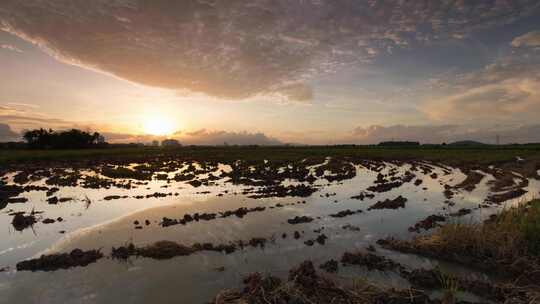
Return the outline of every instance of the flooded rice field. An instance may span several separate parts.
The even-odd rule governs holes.
[[[342,255],[357,250],[374,251],[411,269],[439,267],[457,275],[471,276],[481,280],[497,280],[486,274],[448,263],[383,249],[376,242],[387,237],[406,239],[426,233],[445,222],[481,222],[506,206],[538,196],[540,189],[538,171],[518,162],[510,167],[451,167],[440,163],[360,160],[326,158],[301,160],[297,162],[221,163],[160,159],[139,163],[98,162],[76,166],[58,164],[20,168],[12,167],[1,172],[0,195],[0,283],[0,303],[101,303],[118,302],[141,303],[207,303],[221,290],[238,286],[247,274],[257,271],[285,277],[290,269],[308,259],[328,272],[325,274],[343,283],[362,276],[372,282],[403,288],[411,285],[407,277],[380,267],[356,266]],[[463,300],[473,302],[484,301],[472,293],[462,293]],[[431,290],[430,294],[437,298],[438,290]]]

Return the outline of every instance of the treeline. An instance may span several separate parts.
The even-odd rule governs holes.
[[[42,128],[40,129],[31,130],[23,132],[23,138],[29,148],[38,149],[77,149],[94,148],[106,145],[105,138],[97,132],[92,133],[83,131],[77,129],[73,129],[65,131],[55,131],[51,129],[47,130]]]
[[[416,141],[383,141],[378,144],[379,146],[388,147],[401,147],[420,146],[420,143]]]

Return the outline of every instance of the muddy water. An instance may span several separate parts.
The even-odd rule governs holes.
[[[435,166],[430,174],[414,173],[424,182],[419,187],[410,182],[388,192],[376,193],[373,199],[350,199],[373,184],[379,174],[357,165],[357,176],[351,179],[330,183],[323,178],[316,181],[319,191],[306,198],[277,198],[251,199],[241,193],[245,186],[235,186],[220,180],[211,186],[194,187],[181,182],[152,181],[135,189],[85,189],[78,187],[63,187],[55,196],[70,197],[71,201],[51,205],[47,204],[45,193],[33,191],[21,194],[30,201],[22,204],[9,204],[0,214],[0,253],[0,267],[10,267],[0,274],[0,303],[105,303],[114,302],[137,303],[203,303],[209,301],[219,290],[238,286],[243,276],[254,271],[285,275],[290,268],[307,259],[319,264],[329,259],[339,259],[342,253],[366,247],[380,238],[391,236],[409,238],[417,234],[407,231],[410,226],[432,214],[448,214],[463,208],[476,208],[489,194],[487,183],[493,178],[488,176],[472,192],[460,191],[450,200],[456,205],[450,207],[444,194],[444,185],[456,185],[465,179],[465,175],[457,168],[446,174],[443,169]],[[188,245],[208,242],[219,244],[262,237],[269,240],[264,248],[248,248],[229,254],[202,252],[190,256],[161,261],[144,258],[134,258],[125,263],[106,258],[88,266],[50,272],[16,272],[14,266],[17,262],[44,254],[69,251],[74,248],[99,249],[108,256],[112,247],[131,243],[141,246],[165,239]],[[266,211],[250,213],[241,218],[235,216],[166,227],[159,225],[163,217],[182,218],[184,214],[219,212],[245,207],[249,208],[265,206]],[[401,288],[408,286],[408,282],[396,275],[352,267],[342,268],[335,278],[344,282],[360,277]],[[56,219],[62,216],[63,221],[50,224],[37,223],[27,230],[15,231],[11,225],[12,216],[7,213],[42,211],[41,217]],[[430,268],[440,263],[431,260],[387,251],[378,250],[405,265]],[[408,199],[405,208],[366,211],[374,202],[395,198],[400,195]],[[456,221],[479,221],[496,212],[499,207],[475,210],[469,215],[452,219]],[[538,194],[540,189],[538,181],[530,180],[527,196],[506,203],[511,204]],[[443,268],[451,272],[477,276],[484,276],[453,265],[441,264]],[[325,245],[307,246],[304,242],[324,233],[328,238]],[[178,194],[161,198],[134,199],[134,196],[151,194],[157,192],[173,192]],[[314,219],[311,223],[292,225],[286,221],[296,216],[308,216]],[[364,212],[341,218],[335,218],[328,215],[349,209]],[[410,166],[387,165],[383,172],[396,167],[401,174],[408,171]],[[103,200],[109,195],[130,196],[117,200]],[[292,237],[296,230],[302,235],[298,240]],[[136,220],[143,229],[134,229]],[[429,177],[433,173],[438,173],[436,178]],[[42,181],[32,182],[38,186]]]

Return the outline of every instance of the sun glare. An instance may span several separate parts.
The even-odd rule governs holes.
[[[169,119],[165,117],[152,117],[145,120],[143,126],[144,132],[147,134],[161,136],[168,135],[172,134],[175,130],[175,124]]]

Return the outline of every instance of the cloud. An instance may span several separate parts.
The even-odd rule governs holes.
[[[159,136],[147,135],[139,135],[126,133],[106,132],[100,132],[105,138],[107,142],[112,143],[150,143],[154,140],[162,140],[163,138]]]
[[[359,127],[354,130],[352,137],[347,141],[362,144],[375,144],[384,141],[417,141],[423,143],[430,143],[439,144],[444,142],[448,143],[465,140],[473,140],[486,143],[494,143],[498,135],[502,143],[523,143],[540,142],[540,124],[518,126],[514,125],[500,126],[488,126],[478,127],[470,125],[407,125],[379,126],[375,125],[363,128]]]
[[[179,131],[172,135],[171,137],[179,140],[183,145],[221,145],[225,144],[234,145],[279,145],[283,144],[279,140],[269,137],[263,133],[236,132],[220,131],[211,131],[204,129],[193,131]],[[167,138],[163,136],[143,135],[138,135],[123,133],[105,132],[102,133],[109,142],[114,143],[149,143],[155,140],[162,140]]]
[[[8,123],[18,129],[27,129],[43,127],[50,128],[68,128],[79,124],[74,122],[56,118],[52,118],[47,116],[35,113],[29,112],[22,112],[8,108],[4,107],[0,107],[0,121]]]
[[[279,145],[283,144],[279,140],[269,137],[263,133],[236,132],[218,131],[209,131],[205,129],[201,129],[193,132],[189,132],[181,134],[179,137],[183,144],[196,145],[222,145],[226,143],[230,145]]]
[[[496,120],[502,122],[527,123],[531,124],[537,121],[536,115],[540,110],[540,54],[528,53],[517,56],[512,55],[499,58],[493,63],[480,70],[446,77],[432,81],[437,95],[428,95],[420,104],[418,109],[430,119],[439,123],[448,122],[461,124],[466,123],[488,123]]]
[[[540,80],[528,78],[517,78],[471,88],[461,93],[454,94],[427,105],[424,110],[432,119],[444,121],[459,120],[466,120],[475,121],[500,119],[505,120],[526,119],[519,114],[538,113],[540,110]]]
[[[314,76],[338,70],[342,67],[369,62],[381,54],[386,54],[397,48],[407,48],[441,39],[457,39],[477,30],[514,21],[532,12],[539,7],[538,0],[524,0],[514,4],[504,1],[456,1],[452,6],[443,1],[407,1],[309,0],[305,1],[275,0],[236,1],[224,0],[116,0],[112,1],[62,0],[51,1],[35,0],[3,0],[0,4],[0,28],[36,44],[62,61],[113,74],[138,83],[181,91],[196,92],[227,99],[243,99],[263,95],[276,95],[294,101],[308,102],[313,95],[309,82]]]
[[[520,47],[539,47],[540,45],[540,31],[532,31],[520,36],[515,38],[511,43],[512,46],[517,48]]]
[[[65,129],[72,128],[88,129],[93,127],[89,124],[76,123],[77,122],[49,116],[41,113],[38,111],[39,107],[30,104],[20,103],[8,103],[0,106],[0,121],[18,130],[41,128]]]
[[[9,125],[1,123],[0,124],[0,142],[16,141],[20,140],[20,134],[12,130]]]
[[[11,51],[19,53],[22,53],[22,50],[13,45],[9,44],[0,44],[0,49],[8,50]]]

